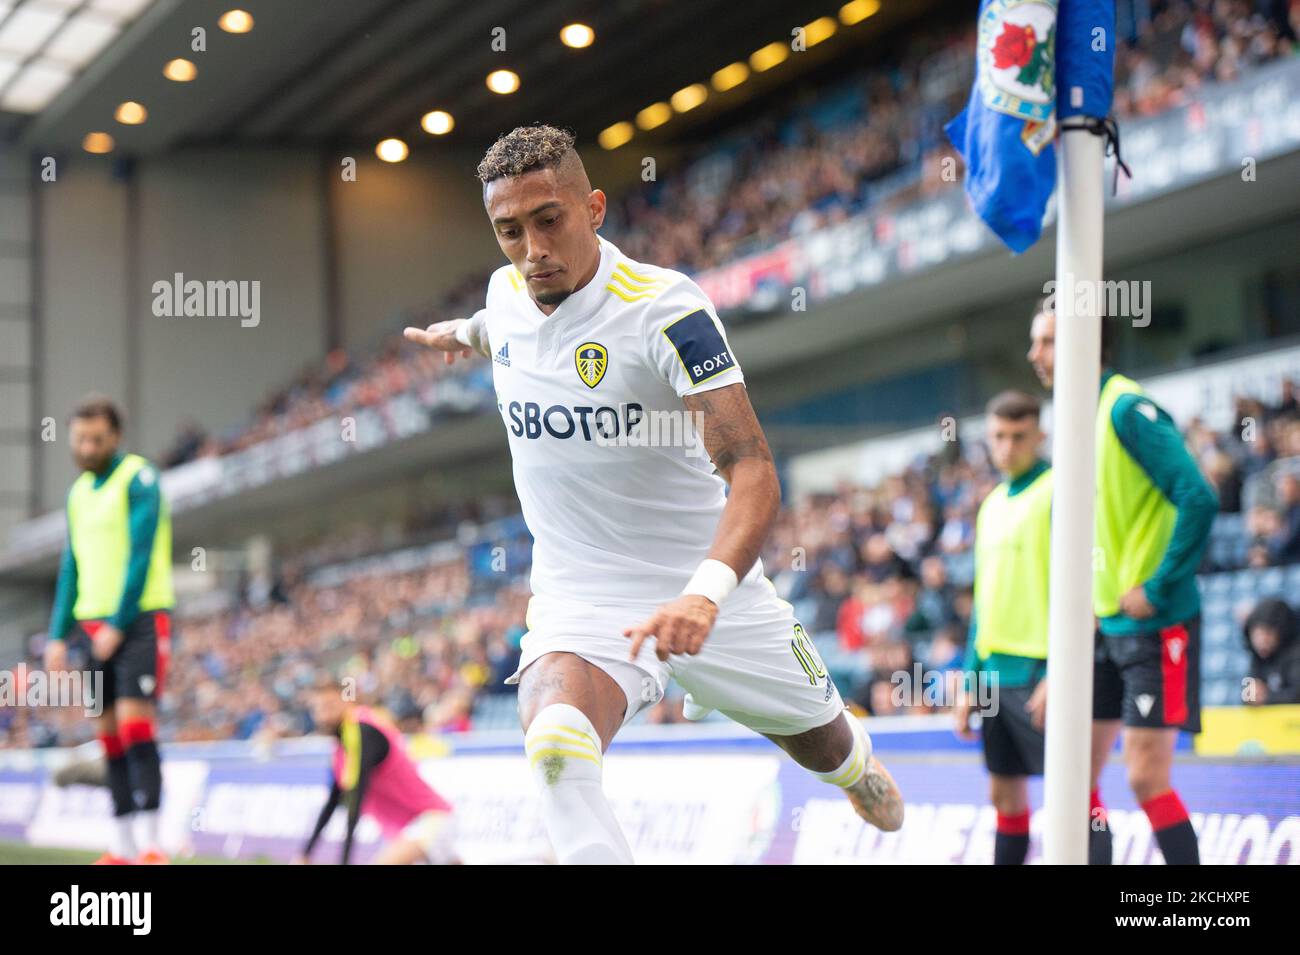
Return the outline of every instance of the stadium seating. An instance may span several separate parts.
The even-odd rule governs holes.
[[[380,673],[399,686],[386,702],[407,726],[502,728],[515,726],[515,698],[498,684],[517,656],[526,593],[527,535],[516,515],[452,558],[414,573],[398,563],[353,577],[337,573],[344,560],[283,585],[284,603],[250,604],[238,593],[224,611],[183,617],[178,628],[175,688],[163,713],[167,739],[302,732],[304,679],[321,666],[370,677]],[[813,104],[778,105],[728,137],[704,143],[685,157],[679,175],[613,199],[607,232],[630,253],[689,270],[715,266],[851,214],[916,197],[924,164],[950,154],[938,130],[965,96],[973,45],[967,26],[918,40],[896,62],[825,90]],[[916,661],[939,670],[951,665],[944,649],[964,639],[973,567],[969,533],[979,501],[996,480],[979,458],[925,462],[872,488],[853,487],[788,506],[763,558],[769,574],[794,606],[844,695],[869,709],[880,676]],[[373,351],[337,352],[260,402],[250,420],[215,438],[191,427],[178,437],[168,464],[238,452],[352,409],[387,409],[402,399],[429,412],[491,408],[491,381],[480,366],[444,366],[436,356],[387,337]],[[1194,22],[1190,5],[1174,5],[1124,48],[1119,58],[1116,108],[1120,114],[1149,116],[1178,105],[1197,85],[1235,78],[1244,69],[1287,53],[1270,27],[1235,4],[1215,4]],[[1260,541],[1248,513],[1223,513],[1215,520],[1203,575],[1205,703],[1237,703],[1249,659],[1240,634],[1243,617],[1262,596],[1300,596],[1300,565],[1252,566]],[[24,716],[0,709],[0,745],[43,745],[83,738],[88,729],[58,715]],[[485,275],[471,275],[440,302],[415,307],[401,322],[456,317],[480,305]],[[822,542],[808,549],[806,572],[791,568],[790,551],[796,533]],[[922,561],[938,555],[946,581],[924,595]],[[492,572],[485,554],[503,543],[511,552],[509,580]],[[874,566],[864,555],[877,535],[888,553]],[[228,706],[196,707],[217,686]],[[928,619],[919,609],[925,595],[942,619]],[[1230,435],[1215,439],[1232,452],[1241,450]],[[679,717],[671,701],[654,719]],[[848,579],[831,586],[835,567]],[[882,99],[903,108],[882,109]]]
[[[746,125],[691,149],[673,173],[611,198],[604,232],[630,255],[692,274],[757,253],[792,235],[806,233],[870,209],[891,209],[918,197],[923,189],[957,188],[957,180],[921,175],[924,169],[954,156],[941,128],[963,106],[973,65],[974,33],[963,21],[913,39],[904,55],[821,91],[816,100],[778,103]],[[438,301],[413,304],[374,349],[339,350],[259,402],[251,420],[211,436],[195,424],[186,425],[159,459],[168,467],[202,456],[232,453],[330,416],[376,405],[406,391],[430,397],[429,381],[474,374],[461,366],[447,368],[427,354],[404,346],[397,328],[468,315],[480,307],[488,271],[469,273]],[[1197,87],[1238,78],[1245,71],[1290,54],[1290,46],[1278,39],[1290,31],[1236,3],[1217,3],[1195,11],[1190,4],[1164,4],[1139,30],[1134,26],[1117,55],[1115,112],[1120,118],[1153,116],[1182,104]],[[469,384],[486,400],[492,392],[477,380]]]

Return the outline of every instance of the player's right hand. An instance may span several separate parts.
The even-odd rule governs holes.
[[[978,735],[970,728],[970,720],[972,709],[971,701],[969,696],[962,694],[953,707],[952,712],[954,722],[953,729],[958,738],[967,741],[974,741]]]
[[[710,632],[718,615],[718,606],[706,597],[694,594],[684,594],[674,600],[662,605],[646,620],[636,626],[625,629],[624,636],[631,639],[629,659],[636,661],[644,642],[652,637],[655,641],[655,652],[658,659],[666,661],[671,654],[698,654]]]
[[[455,337],[456,330],[469,319],[455,319],[453,320],[434,323],[423,329],[412,327],[405,328],[403,334],[408,341],[444,352],[444,361],[450,366],[458,357],[468,359],[474,352]]]
[[[112,658],[123,642],[123,634],[118,628],[105,622],[96,632],[92,640],[91,653],[97,660],[106,661]]]
[[[1036,686],[1025,706],[1026,711],[1030,713],[1032,725],[1041,732],[1045,732],[1046,709],[1047,703],[1047,681],[1044,677]]]
[[[67,662],[67,652],[65,640],[52,640],[47,641],[44,650],[44,662],[46,671],[54,673],[65,671]]]

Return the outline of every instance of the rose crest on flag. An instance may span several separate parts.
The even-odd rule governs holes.
[[[985,9],[979,23],[978,50],[981,68],[979,72],[982,97],[988,108],[1038,124],[1045,124],[1054,131],[1053,118],[1056,98],[1054,56],[1057,0],[992,0]]]

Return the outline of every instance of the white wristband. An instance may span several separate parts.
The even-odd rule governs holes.
[[[453,333],[456,340],[463,345],[476,351],[487,358],[487,344],[483,337],[486,315],[486,309],[476,312],[474,316],[461,322]]]
[[[719,606],[726,597],[737,588],[739,581],[736,572],[724,562],[713,559],[706,559],[699,566],[691,579],[683,590],[681,595],[702,595]]]

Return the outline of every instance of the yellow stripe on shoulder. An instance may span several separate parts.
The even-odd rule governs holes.
[[[514,291],[518,292],[523,290],[526,284],[522,275],[515,267],[511,266],[507,271],[507,275]]]
[[[624,301],[631,303],[646,299],[652,298],[658,293],[652,292],[648,292],[636,294],[629,294],[618,286],[611,282],[605,286],[606,290],[612,293]]]
[[[666,280],[659,279],[646,282],[631,279],[615,269],[611,274],[611,284],[618,285],[630,293],[635,293],[651,292],[656,293],[664,289],[667,285]]]
[[[645,276],[631,270],[626,263],[621,261],[615,264],[612,276],[621,278],[629,285],[634,284],[643,286],[662,285],[666,283],[667,279],[660,277]]]
[[[618,262],[610,273],[610,281],[605,288],[623,300],[630,303],[655,297],[669,285],[668,280],[664,278],[644,276],[631,270],[624,262]]]

